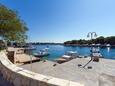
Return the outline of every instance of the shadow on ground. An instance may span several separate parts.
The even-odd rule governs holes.
[[[10,83],[6,80],[4,79],[2,74],[0,72],[0,86],[14,86],[14,85]]]

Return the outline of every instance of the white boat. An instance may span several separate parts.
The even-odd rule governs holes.
[[[96,48],[93,47],[91,51],[91,56],[96,57],[102,57],[102,54],[100,53],[100,49],[95,47]]]
[[[27,50],[35,50],[37,48],[31,45],[29,45],[29,46],[24,49]]]
[[[55,62],[62,63],[63,63],[75,58],[77,58],[78,54],[76,51],[69,51],[67,52],[59,58],[55,60],[57,61]]]
[[[45,52],[48,52],[49,50],[49,48],[46,48],[41,51]]]
[[[92,56],[95,57],[102,57],[101,53],[92,53]]]
[[[34,53],[34,56],[37,57],[42,57],[50,55],[48,51],[49,49],[44,48],[46,49],[41,50],[36,53]]]
[[[108,44],[107,43],[106,47],[110,47],[112,45]]]
[[[49,53],[45,52],[37,52],[39,53],[34,53],[34,56],[37,57],[42,57],[50,55]]]
[[[78,55],[77,51],[68,51],[65,55],[71,56],[72,58],[76,58]]]
[[[68,55],[64,55],[60,58],[68,59],[72,59],[72,57]]]
[[[77,57],[78,55],[79,54],[75,51],[68,51],[61,57],[67,59],[72,59]]]

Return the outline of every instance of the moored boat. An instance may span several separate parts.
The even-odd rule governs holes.
[[[69,58],[69,57],[73,59],[73,58],[77,58],[78,56],[78,55],[77,51],[68,51],[65,53],[66,54],[61,57],[65,58],[63,57],[68,58]]]
[[[35,57],[42,57],[50,55],[48,51],[49,48],[45,49],[47,48],[44,49],[39,51],[35,53],[34,54]]]
[[[69,51],[67,52],[59,58],[55,60],[57,61],[55,62],[62,63],[63,63],[73,59],[78,57],[78,53],[75,51]]]
[[[60,64],[68,61],[68,60],[63,58],[59,58],[55,60],[56,62]]]
[[[37,48],[32,45],[27,45],[29,46],[25,47],[25,50],[37,50],[35,49]]]
[[[102,53],[101,55],[100,50],[99,48],[95,48],[93,47],[91,51],[91,55],[94,57],[102,57]]]

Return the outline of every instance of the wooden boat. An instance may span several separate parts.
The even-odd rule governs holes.
[[[62,58],[58,58],[60,59],[56,59],[55,61],[60,64],[68,61],[69,60]]]
[[[75,51],[69,51],[67,52],[58,59],[56,59],[56,62],[59,63],[63,63],[71,60],[77,57],[78,55],[79,54]]]

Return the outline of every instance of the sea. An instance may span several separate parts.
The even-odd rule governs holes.
[[[86,47],[72,46],[57,45],[53,44],[55,45],[51,44],[53,45],[49,44],[39,45],[41,44],[37,45],[35,45],[33,46],[37,49],[32,51],[34,53],[44,49],[47,47],[50,49],[48,51],[50,55],[45,57],[44,58],[48,60],[55,61],[55,59],[57,59],[61,57],[63,55],[68,51],[77,51],[79,55],[84,56],[90,56],[91,52],[90,53],[91,47]],[[104,48],[99,47],[100,51],[101,55],[102,53],[102,58],[108,59],[112,59],[115,60],[115,48],[107,47],[102,47]]]

